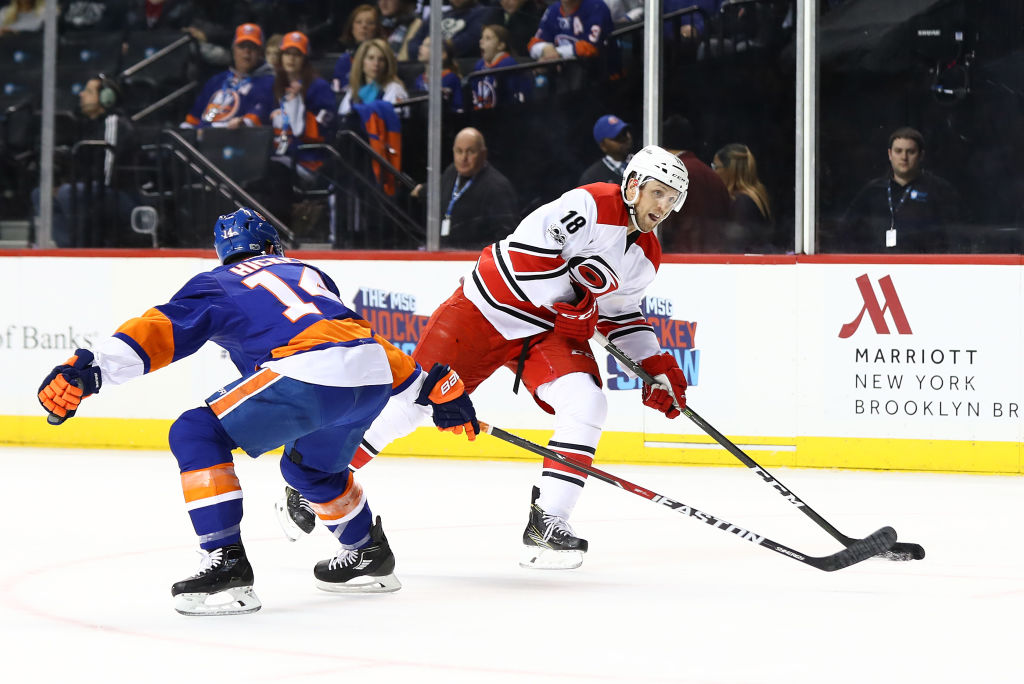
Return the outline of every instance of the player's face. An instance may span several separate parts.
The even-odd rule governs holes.
[[[915,140],[904,138],[896,138],[888,152],[889,159],[894,173],[897,177],[903,177],[912,178],[918,174],[922,158],[922,154]]]
[[[356,16],[353,21],[352,30],[353,37],[357,43],[361,43],[371,38],[376,34],[377,28],[377,22],[375,13],[371,11],[363,11]]]
[[[481,55],[486,62],[490,62],[505,46],[500,42],[496,34],[491,29],[485,29],[482,32],[479,44],[481,51]]]
[[[261,55],[260,47],[254,43],[247,41],[239,43],[235,43],[232,48],[234,64],[236,71],[242,74],[247,74],[253,71],[259,63]]]
[[[636,222],[641,231],[646,233],[651,231],[663,220],[668,216],[679,197],[679,193],[669,186],[659,181],[650,179],[639,190],[639,195],[635,205],[636,217]]]
[[[371,46],[366,52],[363,59],[363,72],[367,81],[378,81],[385,71],[387,63],[386,59],[382,51],[375,46]]]

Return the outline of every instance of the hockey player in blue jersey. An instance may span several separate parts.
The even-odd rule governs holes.
[[[337,555],[314,566],[317,587],[334,592],[396,591],[401,586],[394,574],[395,560],[378,517],[375,523],[364,492],[347,467],[367,428],[391,398],[432,406],[436,426],[473,439],[479,428],[472,405],[457,374],[439,363],[425,373],[412,358],[378,335],[340,300],[338,287],[319,268],[285,256],[276,231],[260,214],[246,207],[220,217],[215,226],[215,249],[223,265],[192,278],[168,301],[127,322],[93,351],[80,348],[66,363],[51,370],[37,396],[55,426],[73,416],[85,397],[168,365],[197,351],[208,340],[224,348],[243,376],[212,394],[203,406],[186,411],[170,426],[169,445],[179,465],[186,506],[204,554],[199,573],[172,586],[176,611],[188,615],[253,613],[262,606],[253,591],[254,574],[241,541],[242,491],[234,471],[231,449],[240,448],[253,457],[284,445],[280,466],[287,484],[302,495],[340,545]],[[230,602],[210,598],[227,591]]]

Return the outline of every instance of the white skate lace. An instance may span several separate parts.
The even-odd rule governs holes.
[[[338,567],[343,567],[354,564],[359,555],[358,551],[353,549],[342,548],[330,562],[327,569],[332,570]]]
[[[546,541],[557,535],[562,536],[576,536],[573,529],[565,519],[560,517],[548,514],[544,514],[543,519],[545,526],[543,540]]]
[[[211,552],[204,549],[199,549],[198,552],[201,556],[199,571],[194,577],[198,577],[210,571],[221,564],[223,555],[223,551],[220,547]]]

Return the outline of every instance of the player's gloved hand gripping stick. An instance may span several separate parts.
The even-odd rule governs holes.
[[[582,287],[583,295],[575,304],[564,302],[557,302],[552,305],[557,314],[554,323],[554,332],[564,336],[581,340],[589,340],[594,333],[598,317],[598,310],[596,299],[591,291],[587,287]]]
[[[102,383],[100,367],[92,365],[95,357],[88,349],[77,349],[74,355],[64,364],[55,367],[46,377],[40,386],[37,396],[40,403],[49,414],[47,419],[50,424],[57,425],[74,416],[82,399],[98,392]]]
[[[760,478],[796,506],[836,540],[849,547],[862,541],[844,535],[758,464],[754,460],[684,403],[678,405],[678,410],[687,417],[746,466],[756,472]],[[596,333],[596,340],[613,356],[645,383],[653,385],[658,381],[645,367],[637,363],[600,333]],[[900,561],[918,560],[924,558],[926,552],[921,545],[915,543],[897,542],[890,549],[881,551],[878,555],[889,560]]]
[[[464,384],[456,372],[445,365],[436,363],[427,375],[415,403],[433,408],[433,421],[439,430],[452,432],[460,436],[464,431],[471,442],[481,430],[472,402],[465,392]]]

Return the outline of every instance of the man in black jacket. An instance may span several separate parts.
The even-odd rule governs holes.
[[[889,174],[872,180],[857,194],[840,223],[840,229],[828,251],[859,253],[948,253],[954,245],[949,231],[960,220],[961,208],[960,200],[952,185],[940,177],[922,169],[925,148],[923,136],[916,129],[905,127],[892,132],[889,139],[888,157],[891,168]]]
[[[120,107],[121,91],[116,81],[100,73],[87,81],[79,94],[79,110],[74,120],[68,145],[90,140],[95,144],[72,147],[64,166],[75,171],[74,177],[66,177],[54,191],[51,236],[57,247],[132,246],[142,245],[140,236],[129,229],[131,210],[138,202],[129,174],[119,169],[120,165],[131,165],[136,150],[134,126]],[[38,216],[40,203],[39,188],[32,191],[33,203]]]
[[[442,212],[440,245],[445,249],[477,250],[504,237],[515,229],[521,218],[517,194],[510,181],[487,161],[487,149],[483,135],[478,129],[466,127],[456,135],[453,146],[453,163],[446,168],[442,175],[440,193]],[[422,188],[418,186],[413,193],[416,197]]]

